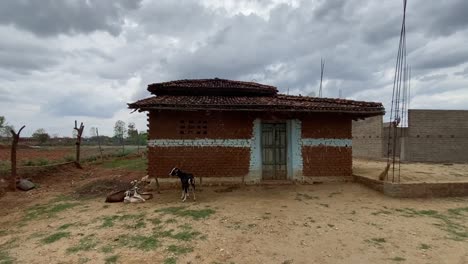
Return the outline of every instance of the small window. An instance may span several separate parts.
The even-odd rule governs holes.
[[[179,128],[179,134],[184,135],[207,135],[207,131],[208,127],[207,122],[206,120],[180,120],[179,123],[180,123]]]

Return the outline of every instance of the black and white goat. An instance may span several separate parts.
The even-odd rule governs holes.
[[[176,167],[174,167],[169,174],[171,176],[176,176],[180,178],[182,186],[182,194],[181,198],[185,203],[186,198],[189,197],[189,192],[190,186],[192,187],[193,199],[194,200],[196,200],[195,193],[195,179],[192,173],[186,173],[182,171]]]

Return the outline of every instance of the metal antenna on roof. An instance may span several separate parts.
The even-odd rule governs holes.
[[[390,120],[388,129],[387,156],[387,165],[385,179],[389,181],[389,173],[388,169],[392,166],[392,182],[400,181],[400,177],[401,139],[402,126],[404,125],[404,121],[406,108],[407,85],[408,75],[406,56],[406,29],[405,25],[406,19],[406,12],[407,0],[403,0],[403,18],[401,27],[400,38],[394,77],[392,97],[390,116]],[[393,158],[390,160],[390,155]],[[398,164],[395,163],[398,159]]]
[[[319,97],[321,98],[322,96],[322,85],[323,77],[324,69],[324,65],[325,63],[323,59],[321,57],[321,73],[320,86],[318,96]]]

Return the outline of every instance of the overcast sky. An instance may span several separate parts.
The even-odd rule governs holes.
[[[271,0],[189,1],[157,0],[151,1],[111,0],[4,0],[0,3],[0,114],[16,127],[26,124],[25,135],[29,135],[38,128],[44,128],[51,134],[70,136],[74,120],[84,121],[86,136],[91,126],[98,126],[102,134],[112,135],[115,121],[135,122],[138,129],[146,129],[146,115],[137,113],[130,114],[125,104],[149,96],[145,86],[151,83],[184,78],[224,78],[258,82],[277,86],[281,92],[307,95],[318,90],[320,75],[320,57],[325,58],[324,97],[338,97],[340,88],[344,98],[382,102],[389,107],[402,15],[402,0],[325,0],[317,1]],[[407,42],[408,60],[413,72],[411,108],[452,109],[468,109],[468,0],[408,0],[407,16]]]

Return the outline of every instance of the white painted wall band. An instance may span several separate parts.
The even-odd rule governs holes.
[[[151,147],[232,147],[251,148],[251,139],[155,139],[153,140],[148,140],[148,146]]]
[[[259,142],[258,134],[252,139],[164,139],[148,140],[148,146],[153,147],[234,147],[251,148],[254,141],[257,146]],[[352,139],[340,139],[318,138],[301,138],[300,141],[300,145],[305,146],[317,146],[340,147],[352,147]],[[295,124],[296,127],[291,130],[296,131],[300,125]],[[295,140],[298,137],[293,137]]]
[[[319,138],[303,138],[301,141],[302,146],[318,146],[339,147],[351,147],[352,145],[352,139],[339,139]]]

